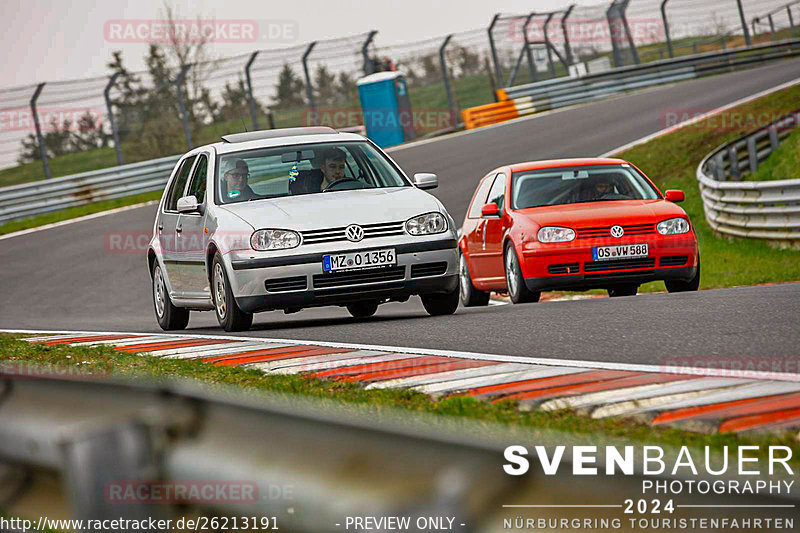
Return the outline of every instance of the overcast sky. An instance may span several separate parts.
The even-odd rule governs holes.
[[[274,42],[264,39],[255,42],[214,43],[209,51],[217,58],[250,52],[256,49],[280,48],[312,41],[357,34],[374,29],[380,31],[375,41],[381,46],[413,41],[486,26],[494,13],[519,13],[559,8],[575,0],[504,0],[495,4],[484,0],[283,0],[170,0],[182,18],[191,19],[200,15],[218,20],[281,21],[296,29],[284,32],[288,37]],[[116,0],[0,0],[2,15],[0,21],[0,48],[4,53],[4,67],[0,87],[27,85],[40,82],[102,76],[108,73],[106,66],[113,50],[122,50],[126,65],[133,70],[143,70],[147,44],[139,42],[112,42],[106,34],[111,22],[160,19],[164,14],[164,0],[140,0],[124,2]],[[579,4],[596,4],[598,0],[577,0]]]

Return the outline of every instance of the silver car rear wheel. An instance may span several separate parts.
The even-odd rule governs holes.
[[[171,301],[166,285],[166,281],[159,263],[155,261],[152,268],[152,289],[154,309],[159,326],[164,330],[175,330],[184,329],[188,324],[190,313],[188,309],[177,307]]]

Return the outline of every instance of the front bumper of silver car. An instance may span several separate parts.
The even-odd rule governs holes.
[[[254,312],[333,305],[345,305],[350,302],[369,300],[403,300],[413,295],[452,292],[458,288],[457,261],[457,243],[453,238],[364,247],[358,250],[365,251],[392,248],[396,251],[397,265],[378,268],[326,273],[322,270],[323,255],[342,253],[341,249],[295,255],[251,258],[231,258],[232,286],[237,304],[245,312]]]

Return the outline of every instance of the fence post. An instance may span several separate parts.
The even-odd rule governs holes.
[[[756,143],[756,139],[755,135],[751,135],[751,136],[747,138],[748,160],[750,172],[754,174],[757,170],[759,165],[758,163],[758,159]]]
[[[606,11],[606,16],[609,29],[613,55],[614,65],[616,67],[621,67],[625,65],[624,56],[622,55],[618,41],[618,36],[612,19],[615,15],[615,13],[618,9],[618,0],[613,0]]]
[[[186,106],[182,87],[185,80],[186,74],[192,65],[188,64],[181,67],[181,70],[175,82],[177,92],[178,102],[183,124],[188,148],[190,150],[194,148],[190,129],[188,113]]]
[[[551,49],[552,45],[550,42],[547,32],[548,26],[553,17],[556,12],[550,12],[547,17],[543,26],[543,31],[548,60],[549,68],[551,76],[554,78],[556,77],[555,67],[553,61]]]
[[[314,41],[309,44],[302,57],[302,62],[306,85],[306,91],[309,104],[311,108],[313,125],[318,125],[316,105],[313,92],[313,88],[308,68],[307,60],[313,49],[318,42]]]
[[[787,5],[786,7],[792,35],[794,36],[796,33],[793,17],[791,9],[791,6]]]
[[[626,13],[627,8],[630,0],[622,0],[621,15],[623,23],[623,27],[630,47],[633,60],[636,65],[640,64],[640,60],[628,23]]]
[[[377,30],[371,30],[368,35],[367,38],[362,46],[361,51],[363,59],[363,70],[365,75],[371,74],[375,72],[373,61],[369,57],[368,48],[374,39],[375,35],[377,34]]]
[[[41,131],[40,124],[36,107],[36,103],[46,83],[39,83],[30,101],[30,105],[34,122],[35,130],[44,172],[46,179],[51,179],[52,175],[50,169],[46,149]]]
[[[530,81],[535,83],[536,79],[535,68],[532,56],[532,54],[528,37],[528,27],[530,22],[535,14],[533,11],[527,17],[525,22],[523,26],[524,40],[524,48],[527,59],[528,64]]]
[[[445,50],[453,35],[449,34],[445,38],[439,49],[440,64],[442,72],[443,80],[449,107],[452,116],[453,124],[458,123],[458,117],[456,108],[450,83],[445,54]]]
[[[769,14],[768,17],[768,21],[769,21],[772,38],[773,41],[777,41],[777,37],[774,22],[772,15],[773,14]]]
[[[487,30],[494,69],[498,86],[502,88],[504,82],[495,44],[493,36],[493,29],[497,21],[501,16],[499,13],[494,15],[490,24]]]
[[[666,6],[669,0],[663,0],[660,7],[665,34],[668,49],[669,57],[672,58],[674,57],[673,47],[669,28],[669,24],[666,12]]]
[[[104,90],[104,97],[106,105],[114,143],[117,161],[118,165],[123,165],[123,160],[120,142],[115,120],[114,116],[112,103],[110,97],[110,91],[113,87],[120,73],[121,72],[116,72],[110,77],[109,81]]]
[[[259,130],[257,112],[253,91],[251,77],[251,67],[259,53],[259,51],[254,51],[251,55],[246,64],[245,71],[248,95],[249,107],[252,123],[252,128],[255,130]]]
[[[739,13],[745,40],[747,48],[751,46],[751,39],[750,34],[748,29],[744,12],[742,4],[742,0],[737,0],[738,10]]]
[[[566,20],[569,17],[575,6],[575,4],[571,4],[565,12],[560,22],[564,38],[564,44],[567,67],[568,67],[574,64],[574,61],[569,40]]]

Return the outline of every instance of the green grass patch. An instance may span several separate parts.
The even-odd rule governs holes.
[[[733,140],[747,132],[752,126],[741,120],[741,116],[757,116],[761,113],[769,113],[778,116],[795,110],[800,99],[800,84],[780,91],[722,113],[709,120],[685,127],[674,132],[630,149],[616,155],[637,165],[662,189],[682,189],[687,199],[681,205],[690,217],[698,235],[702,265],[701,288],[716,288],[800,280],[800,251],[778,249],[763,241],[722,237],[715,234],[706,221],[696,178],[696,170],[699,163],[705,156],[723,143]],[[663,282],[643,285],[640,290],[647,292],[664,290]],[[741,127],[721,128],[719,124],[741,124]]]
[[[397,389],[366,390],[353,383],[317,379],[296,375],[270,375],[254,369],[214,366],[197,361],[171,360],[117,352],[108,346],[76,347],[62,345],[48,346],[28,343],[13,335],[1,334],[0,339],[0,362],[7,364],[21,360],[36,365],[56,365],[59,369],[70,368],[83,375],[96,374],[104,376],[148,379],[181,378],[195,380],[204,385],[236,386],[248,391],[262,391],[289,397],[297,395],[324,400],[341,407],[358,406],[378,414],[389,408],[448,417],[460,417],[486,423],[496,423],[535,430],[551,430],[586,436],[630,439],[653,445],[702,447],[708,445],[715,450],[747,444],[760,445],[766,454],[767,445],[784,445],[793,448],[793,460],[800,465],[800,444],[790,433],[783,436],[753,434],[747,435],[722,434],[706,435],[673,428],[652,427],[647,424],[625,419],[593,419],[568,411],[547,412],[543,411],[520,412],[513,401],[494,403],[460,395],[437,400],[416,391]]]
[[[755,173],[748,173],[745,178],[749,181],[767,181],[772,180],[795,179],[800,178],[800,128],[796,128],[792,134],[779,145],[778,149],[771,153],[768,157],[759,167]]]
[[[162,190],[145,193],[87,204],[32,217],[8,222],[0,226],[0,235],[11,233],[88,215],[121,207],[160,199],[162,195]]]

